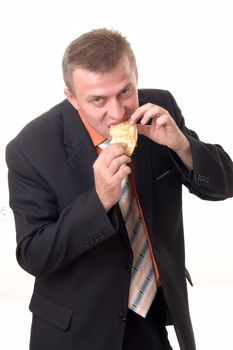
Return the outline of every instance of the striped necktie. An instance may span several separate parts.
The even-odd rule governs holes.
[[[120,207],[127,231],[133,252],[133,266],[131,274],[131,282],[130,287],[128,307],[135,312],[143,317],[145,317],[155,297],[157,289],[154,269],[153,265],[147,237],[145,231],[142,218],[139,209],[139,204],[137,200],[136,194],[132,187],[132,181],[130,181],[130,175],[122,181],[121,190],[121,195],[118,203]],[[103,149],[109,145],[109,141],[107,140],[98,146]]]

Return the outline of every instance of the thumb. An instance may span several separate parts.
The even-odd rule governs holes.
[[[138,133],[144,135],[148,137],[150,133],[150,125],[147,125],[137,124]]]

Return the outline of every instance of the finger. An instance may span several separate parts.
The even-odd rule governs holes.
[[[145,125],[137,124],[138,134],[141,134],[146,136],[149,137],[150,131],[150,125]]]
[[[108,169],[112,175],[119,171],[121,167],[125,166],[125,165],[130,163],[131,162],[131,158],[126,155],[123,155],[114,159],[113,160],[109,166]]]
[[[137,108],[134,112],[129,119],[129,123],[134,124],[138,122],[140,118],[141,119],[142,118],[144,114],[148,109],[150,104],[147,104],[143,105]]]
[[[113,177],[113,181],[116,183],[121,183],[125,177],[129,175],[131,173],[131,169],[128,165],[124,165],[126,166],[120,167],[120,168],[115,174]]]
[[[118,143],[116,144],[110,145],[107,148],[103,149],[99,156],[97,160],[101,165],[102,166],[108,168],[114,159],[122,155],[126,154],[126,150],[127,146],[125,143]]]
[[[108,169],[100,174],[96,175],[95,176],[95,182],[98,188],[101,188],[105,190],[103,191],[108,191],[110,188],[112,192],[113,191],[118,187],[120,186],[122,181],[125,177],[131,173],[131,168],[127,165],[125,164],[119,168],[115,173],[110,173],[112,172]]]
[[[150,120],[150,119],[158,117],[166,112],[163,108],[157,105],[150,103],[148,103],[136,109],[136,111],[131,115],[130,120],[130,121],[132,124],[138,122],[140,119],[140,123],[143,124],[147,124]]]
[[[155,106],[145,112],[140,122],[140,123],[144,125],[148,123],[152,119],[157,120],[155,119],[159,118],[164,112],[165,111],[157,106]]]
[[[159,129],[161,127],[168,126],[172,127],[176,126],[176,125],[173,119],[170,115],[166,114],[164,114],[162,115],[156,119],[156,128]]]

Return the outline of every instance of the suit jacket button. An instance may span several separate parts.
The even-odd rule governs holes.
[[[94,237],[93,239],[92,237],[89,241],[90,245],[94,245],[95,241]]]
[[[129,271],[132,271],[133,267],[132,263],[131,265],[130,263],[127,267],[128,272]]]
[[[105,234],[104,233],[100,233],[99,236],[99,237],[102,241],[105,237]]]
[[[126,314],[122,312],[119,313],[119,317],[122,321],[126,321],[127,319]]]

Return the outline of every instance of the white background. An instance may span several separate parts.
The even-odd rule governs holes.
[[[203,141],[222,144],[228,153],[233,156],[232,126],[233,60],[233,16],[230,0],[215,1],[201,0],[192,1],[184,0],[146,0],[142,2],[121,0],[115,1],[106,0],[92,1],[49,1],[9,0],[0,4],[0,33],[1,37],[0,72],[1,119],[0,140],[0,299],[2,307],[7,313],[0,313],[0,320],[5,326],[5,336],[0,341],[4,342],[2,349],[14,349],[13,342],[17,340],[18,350],[26,350],[29,333],[30,314],[26,311],[32,289],[33,278],[19,268],[15,260],[15,238],[14,225],[11,212],[8,208],[7,171],[4,159],[5,146],[20,130],[25,124],[63,99],[63,84],[61,68],[62,55],[69,42],[84,32],[99,27],[118,28],[130,41],[137,57],[139,74],[139,87],[163,88],[170,90],[175,97],[185,116],[187,126],[197,131]],[[233,281],[232,226],[232,199],[221,202],[205,202],[191,195],[184,188],[184,215],[186,246],[186,262],[195,286],[190,292],[190,301],[197,341],[199,349],[224,349],[223,342],[233,349],[233,343],[230,337],[229,315],[233,312],[232,291]],[[21,317],[25,320],[25,326],[18,322]],[[15,336],[9,338],[10,330]],[[23,335],[18,339],[19,330]],[[213,310],[213,316],[208,312]]]

